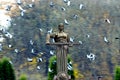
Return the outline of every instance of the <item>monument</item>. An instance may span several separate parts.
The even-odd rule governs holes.
[[[56,58],[57,56],[57,79],[55,80],[69,80],[69,77],[67,73],[68,69],[67,68],[67,61],[68,63],[67,59],[68,47],[71,45],[75,45],[75,43],[70,43],[69,37],[68,33],[65,33],[64,31],[64,27],[63,23],[60,23],[58,26],[58,32],[50,33],[52,34],[47,34],[46,40],[46,44],[49,45],[55,45],[57,48],[56,52],[57,50]],[[55,42],[56,43],[50,43],[50,38],[53,38]]]

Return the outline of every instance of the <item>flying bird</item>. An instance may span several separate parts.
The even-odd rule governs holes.
[[[40,66],[37,66],[37,69],[40,70],[41,69]]]
[[[14,49],[14,52],[18,53],[18,49]]]
[[[50,50],[50,54],[53,55],[54,55],[54,51],[52,50]]]
[[[39,28],[40,32],[43,32],[43,29]]]
[[[54,3],[51,1],[50,3],[50,7],[54,7]]]
[[[34,40],[30,40],[30,43],[32,46],[34,42],[32,41]]]
[[[104,38],[104,42],[109,43],[108,39],[105,37]]]
[[[9,44],[8,47],[11,48],[12,46],[13,45]]]
[[[0,51],[2,51],[2,44],[0,42]]]
[[[70,37],[70,42],[74,42],[74,37]]]
[[[79,18],[78,17],[78,15],[74,14],[73,17],[75,19]]]
[[[63,11],[67,10],[63,7],[61,7],[61,10]]]
[[[17,4],[20,5],[22,4],[21,0],[17,0]]]
[[[34,53],[34,49],[31,49],[31,53]]]
[[[51,34],[53,30],[52,27],[49,31],[48,29],[48,34]]]
[[[8,5],[5,7],[6,12],[7,11],[11,11],[10,10],[12,6]]]
[[[50,72],[52,72],[54,71],[50,69],[52,68],[48,68],[49,73]]]
[[[67,4],[68,0],[63,0],[65,4],[66,2]]]
[[[93,53],[89,53],[91,54],[87,55],[87,58],[94,61],[95,59],[95,55]]]
[[[38,62],[42,62],[44,60],[42,58],[38,58],[37,60]]]
[[[83,42],[81,41],[78,42],[81,44],[83,44]]]
[[[108,19],[105,19],[106,22],[110,24],[112,22]]]
[[[64,18],[64,23],[67,25],[70,23],[65,19]]]
[[[6,31],[5,36],[11,39],[12,37],[13,39],[13,35],[8,32],[7,33]]]
[[[83,7],[83,4],[80,4],[79,7],[80,11]]]
[[[28,63],[29,62],[32,62],[34,60],[31,58],[27,58]]]
[[[67,1],[67,6],[70,6],[71,2],[70,0]]]
[[[32,0],[32,2],[35,2],[35,0]]]
[[[20,6],[18,6],[21,11],[20,10],[20,14],[23,18],[25,12],[27,11]]]
[[[71,65],[68,63],[67,62],[67,66],[68,70],[72,70],[73,69]]]

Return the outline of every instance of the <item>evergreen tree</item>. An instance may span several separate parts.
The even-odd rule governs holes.
[[[0,60],[0,80],[3,80],[3,76],[2,67],[2,62]]]
[[[9,61],[9,59],[5,57],[2,59],[2,60],[1,64],[0,65],[1,65],[0,68],[0,69],[2,73],[0,74],[1,78],[1,80],[15,80],[15,76],[13,67]]]
[[[115,71],[115,80],[120,80],[120,66],[116,66]]]
[[[56,56],[52,56],[49,61],[48,75],[48,80],[53,80],[54,76],[57,75],[56,61]],[[71,59],[69,55],[68,57],[68,63],[70,67],[71,65],[71,69],[68,69],[68,75],[70,75],[72,80],[74,80],[74,72],[72,66]]]

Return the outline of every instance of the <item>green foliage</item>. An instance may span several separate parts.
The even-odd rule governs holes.
[[[0,73],[1,71],[0,76],[0,80],[15,80],[15,76],[13,67],[9,61],[9,59],[5,57],[4,57],[0,63]]]
[[[2,62],[0,60],[0,80],[4,80],[2,78],[3,74],[2,69]]]
[[[27,80],[27,75],[25,74],[21,74],[20,78],[18,79],[21,80]]]
[[[52,56],[49,61],[49,69],[48,76],[48,80],[53,80],[54,76],[57,75],[56,64],[56,56]],[[68,70],[68,75],[70,75],[72,79],[73,80],[74,80],[74,75],[73,68],[72,70]],[[71,60],[70,56],[68,54],[68,63],[72,68]]]
[[[48,74],[48,80],[53,80],[54,75],[58,75],[57,74],[56,61],[56,56],[52,56],[49,61],[49,69],[52,71],[50,72],[49,70]]]
[[[116,66],[115,69],[115,80],[120,80],[120,66]]]

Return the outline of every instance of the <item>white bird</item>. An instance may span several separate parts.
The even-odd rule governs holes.
[[[34,49],[31,49],[31,53],[34,53]]]
[[[65,19],[64,18],[64,23],[67,25],[70,23]]]
[[[21,11],[20,14],[23,18],[24,15],[24,11]]]
[[[91,54],[87,55],[87,58],[91,60],[95,60],[95,55],[93,53],[89,53]]]
[[[104,36],[104,40],[107,44],[109,42],[107,38],[105,37]]]
[[[50,50],[50,54],[53,55],[54,55],[54,51],[52,50]]]
[[[88,34],[85,36],[88,38],[90,38],[90,35]]]
[[[72,70],[73,69],[71,65],[67,63],[67,66],[68,70]]]
[[[15,49],[14,52],[18,53],[18,49]]]
[[[9,61],[10,64],[13,64],[12,61]]]
[[[37,66],[37,69],[40,70],[41,69],[40,66]]]
[[[68,0],[67,5],[68,6],[70,6],[71,2],[72,1]]]
[[[69,0],[64,0],[65,3],[69,2],[67,1]]]
[[[17,4],[20,5],[22,4],[21,0],[17,0]]]
[[[5,10],[10,11],[11,7],[12,6],[8,5],[5,7]]]
[[[72,64],[71,60],[69,63],[70,64]]]
[[[0,51],[2,51],[2,44],[0,42]]]
[[[76,19],[78,18],[78,15],[74,14],[76,15],[73,15],[73,18]]]
[[[52,6],[53,8],[54,4],[51,0],[50,5],[51,8]]]
[[[70,42],[74,42],[74,37],[70,37]]]
[[[50,35],[52,33],[53,29],[51,28],[48,32]]]
[[[40,32],[43,32],[43,29],[39,28]]]
[[[42,55],[45,53],[41,52],[39,53]]]
[[[108,19],[105,20],[105,21],[110,24],[112,22]]]
[[[6,29],[5,28],[1,28],[0,31],[3,33],[7,33]],[[0,24],[0,26],[1,26],[1,25]]]
[[[34,60],[31,58],[27,58],[28,63],[29,62],[32,62]]]
[[[48,70],[49,72],[53,72],[53,69],[52,71],[49,67]]]
[[[13,36],[13,35],[8,32],[7,33],[6,31],[5,36],[11,39]]]
[[[23,18],[25,12],[27,11],[25,10],[20,6],[18,6],[21,11],[20,14]]]
[[[27,10],[25,10],[20,6],[18,6],[21,11],[25,12]]]
[[[79,41],[80,44],[83,44],[82,41]]]
[[[83,7],[83,4],[80,4],[79,7],[80,11]]]
[[[31,9],[33,6],[33,4],[28,4],[28,5]]]
[[[13,45],[9,44],[8,47],[11,48],[12,46]]]
[[[61,7],[61,10],[63,11],[67,10],[63,7]]]
[[[42,58],[37,58],[39,59],[36,61],[41,62],[44,60]]]
[[[35,0],[32,0],[32,2],[35,2]]]
[[[30,40],[30,43],[32,46],[34,42],[32,41],[34,40]]]

